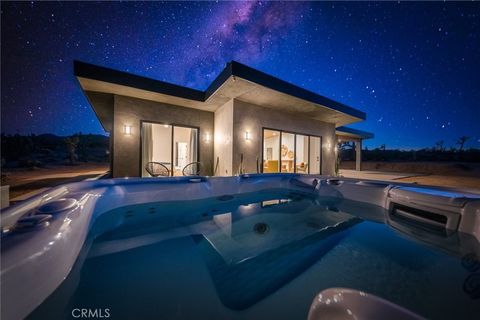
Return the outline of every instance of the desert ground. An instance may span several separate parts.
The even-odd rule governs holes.
[[[343,161],[340,167],[343,172],[345,177],[357,177],[367,179],[376,179],[381,180],[386,178],[379,173],[388,173],[391,179],[386,179],[404,183],[415,183],[420,185],[424,185],[470,189],[480,193],[480,163],[444,162],[374,162],[367,161],[362,163],[362,177],[358,176],[353,170],[355,166],[355,162],[351,161]]]
[[[355,165],[354,161],[343,161],[341,165],[340,176],[363,179],[384,180],[396,182],[445,187],[461,188],[480,193],[480,163],[474,163],[404,162],[363,162],[361,173],[353,170]],[[10,169],[3,172],[6,176],[1,185],[10,185],[10,199],[12,203],[24,200],[38,193],[61,184],[102,177],[108,175],[109,164],[104,162],[89,162],[76,165],[54,165],[42,168],[22,169]]]
[[[6,170],[1,173],[6,175],[4,182],[2,180],[2,185],[10,185],[10,200],[13,202],[23,200],[37,193],[47,189],[61,184],[80,181],[87,179],[98,177],[107,173],[109,169],[109,163],[83,163],[76,165],[54,165],[41,168],[29,168],[31,169],[19,168]]]

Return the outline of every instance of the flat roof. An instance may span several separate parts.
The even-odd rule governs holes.
[[[369,139],[374,138],[374,134],[369,132],[351,128],[342,126],[343,127],[337,127],[336,130],[336,135],[338,136],[363,139]]]
[[[266,107],[270,107],[297,113],[303,113],[308,117],[327,122],[334,123],[338,126],[364,120],[366,119],[366,113],[290,83],[235,61],[231,61],[208,87],[205,91],[198,90],[109,68],[74,60],[74,74],[77,78],[105,129],[111,125],[107,116],[110,112],[105,111],[105,97],[100,98],[101,102],[97,104],[97,98],[104,94],[115,94],[129,96],[213,112],[219,107],[232,98]]]

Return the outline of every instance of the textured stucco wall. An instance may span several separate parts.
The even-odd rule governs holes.
[[[298,114],[281,112],[236,100],[234,100],[233,113],[233,157],[232,166],[234,174],[238,174],[238,169],[240,165],[240,153],[244,155],[243,165],[245,173],[252,173],[256,172],[256,160],[257,156],[261,167],[262,147],[262,131],[263,127],[289,131],[306,134],[322,136],[322,174],[334,174],[335,160],[335,125],[307,118]],[[252,140],[246,142],[245,137],[245,131],[251,132]]]
[[[231,100],[219,108],[215,113],[215,118],[214,123],[215,127],[214,140],[214,167],[216,164],[217,156],[219,160],[218,167],[214,175],[221,176],[232,176],[232,161],[233,149],[232,145],[233,135],[233,100]]]
[[[141,147],[140,149],[141,120],[146,121],[200,127],[199,135],[200,161],[203,165],[201,175],[213,175],[216,158],[220,159],[219,165],[216,175],[227,175],[238,174],[240,163],[240,153],[244,155],[243,167],[245,172],[252,173],[257,171],[257,157],[261,170],[262,150],[262,131],[264,127],[306,134],[322,136],[322,174],[333,174],[335,162],[334,148],[335,144],[335,125],[307,118],[298,114],[281,112],[236,100],[231,100],[221,107],[215,113],[122,96],[115,95],[114,100],[114,124],[111,136],[113,140],[113,177],[140,176]],[[124,125],[132,125],[132,133],[129,137],[122,133]],[[245,131],[251,132],[251,141],[245,141]],[[210,134],[212,141],[206,143],[205,138],[206,133]]]
[[[214,128],[214,113],[205,111],[182,107],[169,105],[156,102],[115,95],[114,102],[113,151],[113,177],[135,177],[140,175],[141,147],[140,149],[141,120],[156,122],[199,127],[199,139],[200,161],[202,165],[201,175],[212,175],[213,171],[213,144],[211,140],[208,144],[204,139],[206,132],[213,136]],[[132,133],[129,137],[123,134],[123,129],[124,125],[132,125]]]

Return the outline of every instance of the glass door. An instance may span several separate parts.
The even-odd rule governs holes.
[[[272,173],[279,172],[280,158],[280,131],[264,129],[263,134],[263,171],[261,172],[268,173]]]
[[[187,165],[198,161],[197,156],[198,129],[194,128],[191,128],[174,126],[173,137],[173,153],[174,157],[173,166],[173,176],[181,176],[183,175],[182,171]],[[192,172],[188,172],[188,174],[192,174]]]
[[[296,143],[295,164],[295,168],[297,173],[301,173],[308,174],[309,170],[309,137],[305,135],[296,134]]]
[[[282,132],[281,139],[281,173],[293,173],[295,170],[294,164],[295,154],[295,134],[290,133]]]
[[[310,136],[310,140],[309,149],[310,149],[309,164],[310,169],[309,172],[311,174],[320,174],[321,172],[321,138],[316,136]]]
[[[322,166],[321,167],[322,157],[322,137],[288,132],[280,130],[267,129],[263,128],[263,173],[278,173],[276,172],[289,173],[321,174]]]
[[[165,124],[142,122],[142,137],[141,172],[141,177],[149,177],[151,176],[145,168],[148,163],[158,163],[164,166],[168,171],[168,175],[173,176],[179,176],[183,175],[182,171],[190,163],[198,161],[198,128],[194,128],[179,126],[174,126]]]
[[[172,154],[171,151],[172,130],[171,126],[153,123],[148,123],[144,122],[142,125],[142,177],[150,177],[151,175],[147,172],[146,167],[147,163],[154,162],[160,163],[168,169],[168,173],[171,173],[172,168],[171,163]]]

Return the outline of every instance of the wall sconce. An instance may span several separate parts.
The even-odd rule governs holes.
[[[128,125],[124,125],[123,129],[123,133],[126,135],[131,135],[132,133],[132,126]]]
[[[251,133],[252,132],[246,131],[245,134],[245,139],[246,141],[250,141],[252,140]]]
[[[204,140],[206,143],[210,143],[211,139],[211,135],[208,133],[207,132],[204,136]]]
[[[328,143],[325,145],[327,150],[330,150],[331,149],[331,145],[332,144]]]

